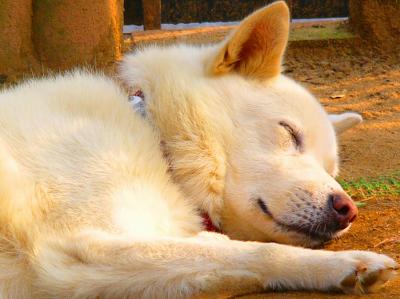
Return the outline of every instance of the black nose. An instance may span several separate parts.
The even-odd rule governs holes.
[[[358,212],[357,208],[350,197],[346,193],[342,192],[337,192],[329,195],[329,205],[333,213],[334,220],[336,221],[340,229],[343,229],[349,226],[351,222],[352,222],[356,219]]]

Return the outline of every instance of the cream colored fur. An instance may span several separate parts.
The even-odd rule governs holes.
[[[307,212],[299,197],[312,205],[322,205],[329,191],[341,189],[332,177],[338,172],[335,134],[326,114],[310,94],[291,80],[278,74],[287,37],[272,39],[266,35],[267,46],[259,49],[274,56],[265,60],[238,57],[234,59],[235,67],[223,67],[224,71],[212,72],[214,66],[233,65],[222,60],[232,56],[222,55],[232,39],[220,45],[201,48],[184,46],[147,49],[127,57],[122,65],[122,75],[130,86],[144,91],[148,118],[144,119],[134,112],[127,101],[127,96],[117,84],[103,76],[82,72],[28,82],[0,93],[0,298],[183,298],[201,296],[238,295],[272,289],[340,290],[355,293],[374,291],[391,277],[397,264],[387,256],[365,251],[328,252],[272,243],[246,242],[231,239],[274,241],[291,244],[315,245],[324,241],[296,232],[282,229],[275,221],[297,221],[295,210]],[[287,34],[285,27],[273,27],[288,21],[287,6],[282,2],[278,2],[249,17],[241,26],[257,26],[239,29],[245,36],[232,35],[237,48],[250,39],[254,31],[260,34],[266,29],[274,34]],[[296,151],[287,131],[277,124],[282,120],[288,121],[303,131],[306,148]],[[206,211],[226,235],[204,232],[199,214]],[[254,203],[254,197],[263,197],[274,218],[264,214]],[[346,116],[334,117],[335,125],[348,121]],[[272,72],[257,68],[268,68],[271,63]],[[270,12],[278,23],[270,21]]]

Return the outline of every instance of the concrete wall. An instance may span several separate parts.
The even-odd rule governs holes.
[[[103,66],[119,58],[121,54],[123,17],[123,0],[0,0],[0,75],[5,76],[25,72],[36,72],[45,69],[62,70],[81,65],[94,65]]]
[[[365,39],[376,41],[377,45],[387,48],[399,47],[400,41],[400,0],[350,0],[349,10],[350,8],[350,24],[354,31]]]

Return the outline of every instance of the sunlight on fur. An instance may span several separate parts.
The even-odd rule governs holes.
[[[335,127],[339,134],[362,120],[354,113],[329,116],[311,94],[292,80],[280,74],[280,67],[287,41],[289,17],[286,3],[279,1],[252,14],[222,44],[200,47],[180,45],[166,48],[149,47],[126,56],[120,66],[121,76],[130,89],[143,91],[145,98],[146,118],[134,111],[128,102],[128,94],[113,80],[102,75],[81,71],[26,82],[0,93],[0,298],[189,298],[199,296],[234,296],[274,289],[339,290],[348,293],[373,292],[390,279],[398,265],[387,256],[365,251],[330,252],[286,245],[318,246],[348,230],[358,211],[334,178],[339,171]],[[213,225],[225,235],[204,231],[201,214],[208,215]]]

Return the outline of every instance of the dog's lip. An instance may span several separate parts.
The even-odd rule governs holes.
[[[282,228],[287,230],[290,231],[298,233],[306,236],[313,240],[324,243],[329,241],[333,239],[335,237],[336,233],[326,232],[320,232],[295,225],[289,225],[281,222],[273,218],[271,219]]]
[[[268,208],[266,204],[262,198],[257,198],[257,203],[263,212],[281,228],[284,229],[288,231],[295,232],[306,236],[313,240],[315,240],[321,242],[325,242],[329,241],[334,238],[337,234],[338,233],[324,232],[325,233],[320,232],[297,225],[290,224],[284,223],[281,221],[275,218]]]

